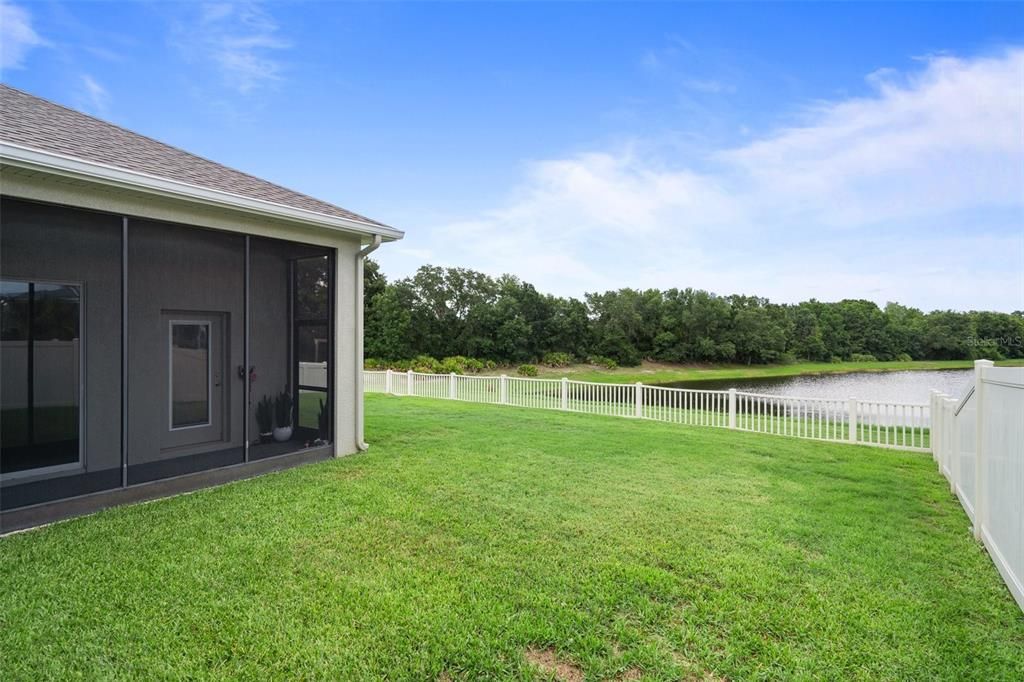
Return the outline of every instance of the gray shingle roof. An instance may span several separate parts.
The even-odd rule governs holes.
[[[342,208],[222,165],[93,117],[37,97],[0,83],[0,140],[25,147],[59,154],[184,183],[231,193],[245,198],[261,200],[331,216],[387,227],[383,224]]]

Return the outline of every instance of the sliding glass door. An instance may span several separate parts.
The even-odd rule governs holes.
[[[77,465],[81,462],[80,434],[81,430],[81,285],[71,284],[7,280],[0,280],[0,393],[2,397],[0,473],[6,474]]]

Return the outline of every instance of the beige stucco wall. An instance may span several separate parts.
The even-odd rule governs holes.
[[[361,249],[357,240],[336,244],[336,257],[335,336],[337,340],[336,357],[338,361],[334,370],[336,392],[335,454],[339,456],[355,452],[357,448],[357,418],[363,397],[361,390],[361,358],[359,363],[360,371],[358,377],[356,370],[356,315],[362,315],[362,305],[355,306],[355,293],[357,286],[355,254]]]
[[[298,222],[260,218],[243,212],[237,212],[75,180],[70,180],[3,165],[0,169],[0,191],[8,196],[111,213],[266,237],[304,242],[336,249],[335,337],[338,341],[334,371],[336,401],[335,454],[339,456],[357,451],[359,432],[355,423],[361,411],[361,362],[357,365],[356,316],[362,314],[361,295],[358,306],[356,300],[358,289],[356,257],[364,238],[359,235],[305,225]]]

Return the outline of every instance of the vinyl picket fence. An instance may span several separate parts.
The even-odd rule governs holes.
[[[706,426],[835,442],[854,443],[925,452],[930,450],[929,405],[842,399],[797,398],[726,390],[694,390],[634,384],[616,384],[555,379],[404,372],[364,370],[364,391],[370,392],[495,404],[642,419],[697,426]]]
[[[1024,368],[996,368],[991,361],[979,360],[975,362],[974,383],[960,400],[934,391],[931,397],[931,408],[934,415],[933,457],[972,522],[975,537],[983,543],[1018,604],[1024,609]]]

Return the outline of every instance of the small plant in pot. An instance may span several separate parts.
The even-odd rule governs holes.
[[[255,416],[259,432],[260,442],[269,442],[272,437],[273,423],[274,399],[269,396],[263,396],[256,405]]]
[[[290,394],[286,391],[282,391],[275,399],[274,404],[274,420],[275,426],[273,430],[273,439],[278,442],[283,442],[289,440],[292,436],[293,431],[292,422],[292,399]]]

